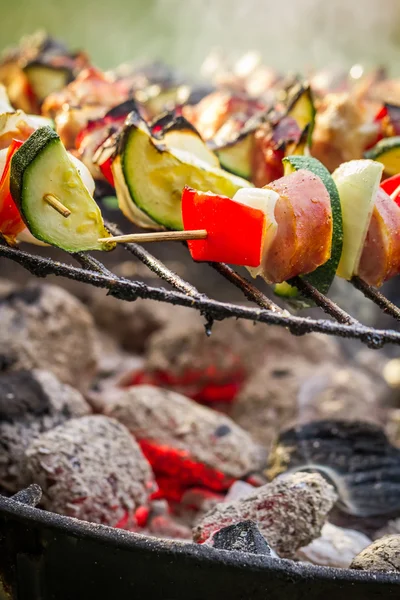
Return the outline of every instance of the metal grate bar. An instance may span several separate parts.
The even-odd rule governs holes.
[[[283,310],[245,278],[241,276],[228,265],[221,263],[209,263],[209,265],[222,275],[225,278],[232,283],[242,291],[247,299],[254,302],[259,306],[273,312],[289,314],[288,311]]]
[[[81,252],[79,253],[71,253],[71,256],[77,260],[83,268],[88,270],[110,276],[114,276],[112,272],[105,267],[102,263],[95,258],[85,253]]]
[[[293,280],[293,284],[299,289],[304,296],[314,301],[316,305],[322,309],[326,313],[336,319],[339,323],[351,325],[352,324],[358,324],[358,321],[338,306],[309,283],[300,277],[295,277]]]
[[[187,282],[182,278],[166,267],[163,262],[158,259],[140,245],[133,243],[127,243],[121,245],[140,260],[153,272],[159,277],[168,283],[177,290],[194,297],[198,297],[202,295],[193,285]],[[114,236],[121,235],[122,233],[115,224],[106,223],[106,227]]]
[[[371,300],[385,313],[400,321],[400,308],[395,305],[391,302],[381,293],[367,284],[358,277],[352,277],[351,283],[359,290],[364,294],[364,296]]]
[[[0,246],[0,256],[8,258],[19,264],[38,277],[45,277],[51,274],[65,277],[106,289],[114,296],[126,301],[132,301],[139,297],[146,298],[189,307],[197,309],[209,319],[221,320],[225,318],[241,318],[273,325],[285,326],[295,335],[302,335],[313,331],[348,338],[358,339],[372,348],[380,348],[386,343],[400,344],[400,332],[389,330],[379,330],[356,323],[348,325],[331,321],[313,319],[281,314],[265,309],[235,305],[229,303],[219,302],[200,295],[196,297],[173,290],[151,287],[141,282],[128,280],[113,274],[109,275],[54,261],[47,258],[32,255],[23,251],[5,246]]]

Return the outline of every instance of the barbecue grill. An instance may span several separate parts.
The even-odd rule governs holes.
[[[320,567],[234,551],[217,550],[207,546],[160,540],[43,511],[35,507],[38,498],[28,489],[11,498],[0,497],[0,600],[14,598],[25,600],[112,598],[150,598],[154,600],[249,598],[253,600],[286,598],[335,599],[341,594],[346,598],[367,600],[380,597],[398,598],[400,594],[400,580],[399,576]],[[223,264],[210,264],[219,274],[243,292],[244,296],[257,306],[231,304],[210,298],[170,270],[165,264],[139,245],[125,244],[125,248],[172,288],[152,287],[140,281],[133,281],[116,275],[93,256],[81,253],[72,255],[80,266],[54,260],[0,244],[0,255],[19,264],[37,277],[56,275],[105,289],[112,295],[124,301],[146,298],[194,308],[206,319],[206,333],[211,333],[213,321],[228,318],[240,318],[288,328],[294,336],[317,332],[359,340],[371,348],[377,349],[388,343],[400,345],[400,332],[393,330],[380,330],[363,325],[304,280],[297,278],[295,282],[304,297],[308,298],[330,318],[317,319],[296,316],[281,308],[232,268]],[[384,312],[400,321],[400,309],[379,292],[355,277],[351,283]],[[115,236],[121,233],[115,225],[106,225]]]
[[[219,600],[226,597],[235,600],[280,600],[284,599],[335,600],[340,597],[356,600],[372,600],[378,598],[398,598],[400,593],[400,577],[393,575],[320,567],[234,551],[217,550],[206,546],[159,540],[47,512],[34,508],[35,497],[28,489],[9,499],[0,497],[0,599],[18,598],[18,600],[84,600],[110,598],[121,600],[136,598],[148,598],[152,600]]]

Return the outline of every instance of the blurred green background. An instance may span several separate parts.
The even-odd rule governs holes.
[[[85,48],[99,67],[108,68],[126,60],[160,58],[193,71],[197,69],[210,49],[219,47],[236,56],[248,49],[260,50],[268,64],[283,69],[301,69],[328,64],[348,66],[358,61],[368,66],[383,62],[390,65],[394,74],[400,73],[400,0],[286,0],[282,2],[262,0],[17,0],[13,2],[0,0],[1,11],[0,26],[0,46],[4,48],[17,42],[20,37],[41,28],[69,42],[73,48]]]

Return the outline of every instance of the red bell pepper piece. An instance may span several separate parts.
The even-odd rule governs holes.
[[[25,227],[25,223],[24,223],[12,197],[10,191],[10,176],[11,160],[13,155],[24,142],[17,140],[13,140],[8,149],[5,167],[0,182],[0,234],[10,243],[15,243],[15,238]]]
[[[103,163],[99,165],[99,167],[103,175],[107,181],[111,186],[115,188],[115,184],[113,175],[112,170],[112,163],[113,161],[111,157],[108,157]]]
[[[400,206],[400,173],[399,173],[383,181],[380,186],[387,194],[391,196],[394,201]]]
[[[185,230],[202,229],[207,230],[207,238],[203,240],[196,240],[188,241],[189,249],[193,259],[199,261],[224,262],[235,265],[256,267],[260,265],[263,245],[266,229],[266,216],[261,210],[250,207],[235,201],[227,197],[195,190],[186,186],[182,194],[182,216]]]

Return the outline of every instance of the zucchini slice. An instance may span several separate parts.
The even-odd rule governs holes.
[[[343,233],[342,212],[339,194],[335,184],[329,172],[324,165],[314,158],[307,156],[302,156],[296,155],[283,158],[285,175],[301,169],[305,169],[317,175],[323,182],[329,194],[331,204],[333,223],[331,256],[329,260],[314,271],[301,277],[318,289],[323,294],[327,293],[334,279],[342,253],[343,241]],[[277,295],[288,298],[296,298],[299,294],[298,289],[289,283],[277,284],[274,289]],[[307,302],[303,298],[302,307]]]
[[[117,158],[113,162],[112,166],[120,208],[127,217],[142,227],[183,229],[181,209],[181,198],[183,187],[187,185],[201,191],[225,195],[232,197],[239,188],[252,186],[247,180],[240,179],[220,169],[212,167],[187,150],[169,148],[159,140],[153,137],[146,123],[136,112],[131,112],[121,133]]]
[[[308,145],[311,146],[312,136],[315,120],[316,111],[312,91],[309,85],[295,86],[289,99],[286,116],[292,117],[297,123],[302,132],[308,125]]]
[[[332,175],[339,193],[343,218],[343,251],[337,271],[338,276],[350,280],[357,271],[362,252],[383,170],[383,164],[370,160],[360,160],[354,160],[344,163],[337,168]]]
[[[400,136],[396,136],[394,137],[386,138],[381,140],[371,149],[364,154],[365,158],[382,163],[385,176],[389,177],[400,173]]]
[[[173,112],[168,112],[159,119],[151,124],[150,127],[153,136],[158,139],[171,150],[182,150],[191,153],[198,158],[213,167],[220,168],[220,163],[216,155],[207,147],[200,134],[183,116],[178,116]]]
[[[74,78],[72,70],[66,66],[54,66],[38,60],[28,63],[23,69],[31,87],[39,103],[42,103],[47,96],[62,89],[71,82]]]
[[[34,132],[13,156],[11,163],[10,188],[13,199],[17,204],[23,219],[31,233],[39,240],[71,252],[91,250],[111,250],[116,244],[97,242],[101,238],[110,237],[104,225],[100,210],[86,188],[76,167],[67,153],[58,135],[49,127],[42,127]],[[48,193],[54,196],[72,212],[66,219],[43,199]]]
[[[221,167],[233,174],[251,181],[252,171],[252,155],[254,140],[254,131],[250,131],[240,135],[239,135],[237,139],[222,146],[215,148],[215,153],[220,161]]]

